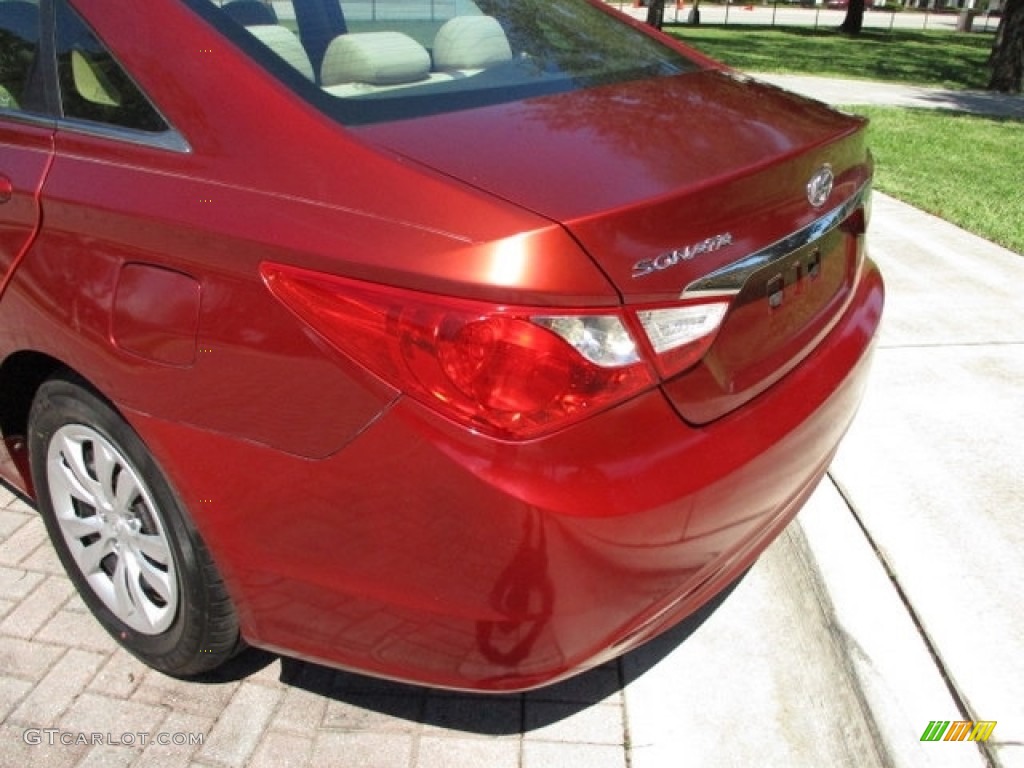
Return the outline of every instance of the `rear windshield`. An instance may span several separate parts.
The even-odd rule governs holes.
[[[360,124],[403,119],[634,80],[673,75],[699,68],[692,60],[615,18],[587,0],[185,0],[240,46],[299,93],[345,124]]]

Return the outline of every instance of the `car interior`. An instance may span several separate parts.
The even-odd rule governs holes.
[[[491,66],[512,60],[513,52],[504,30],[496,18],[484,14],[471,3],[432,3],[401,18],[392,13],[378,19],[376,2],[350,24],[342,7],[337,4],[334,18],[336,35],[323,46],[317,34],[307,32],[303,41],[304,29],[279,17],[275,5],[293,13],[297,10],[290,2],[268,4],[259,0],[229,0],[221,6],[223,13],[308,79],[332,95],[342,97],[359,96],[382,90],[470,77],[480,73]],[[323,48],[318,62],[313,57]]]

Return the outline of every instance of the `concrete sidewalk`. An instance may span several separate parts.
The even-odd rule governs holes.
[[[983,91],[959,90],[852,79],[769,73],[750,73],[754,78],[832,105],[871,105],[943,109],[991,116],[1024,119],[1024,96]]]

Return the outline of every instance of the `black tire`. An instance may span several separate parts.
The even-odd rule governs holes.
[[[50,378],[36,393],[29,417],[29,453],[37,503],[52,542],[71,581],[92,613],[117,642],[147,665],[169,675],[191,678],[222,665],[241,647],[237,617],[217,569],[178,498],[140,438],[112,406],[71,375]]]

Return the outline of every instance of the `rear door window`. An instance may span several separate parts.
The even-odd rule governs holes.
[[[3,0],[0,4],[0,109],[33,112],[45,112],[41,65],[39,49],[41,22],[40,8],[37,0]]]
[[[170,127],[109,51],[65,0],[56,0],[56,49],[61,112],[65,118],[149,133],[164,133]]]

